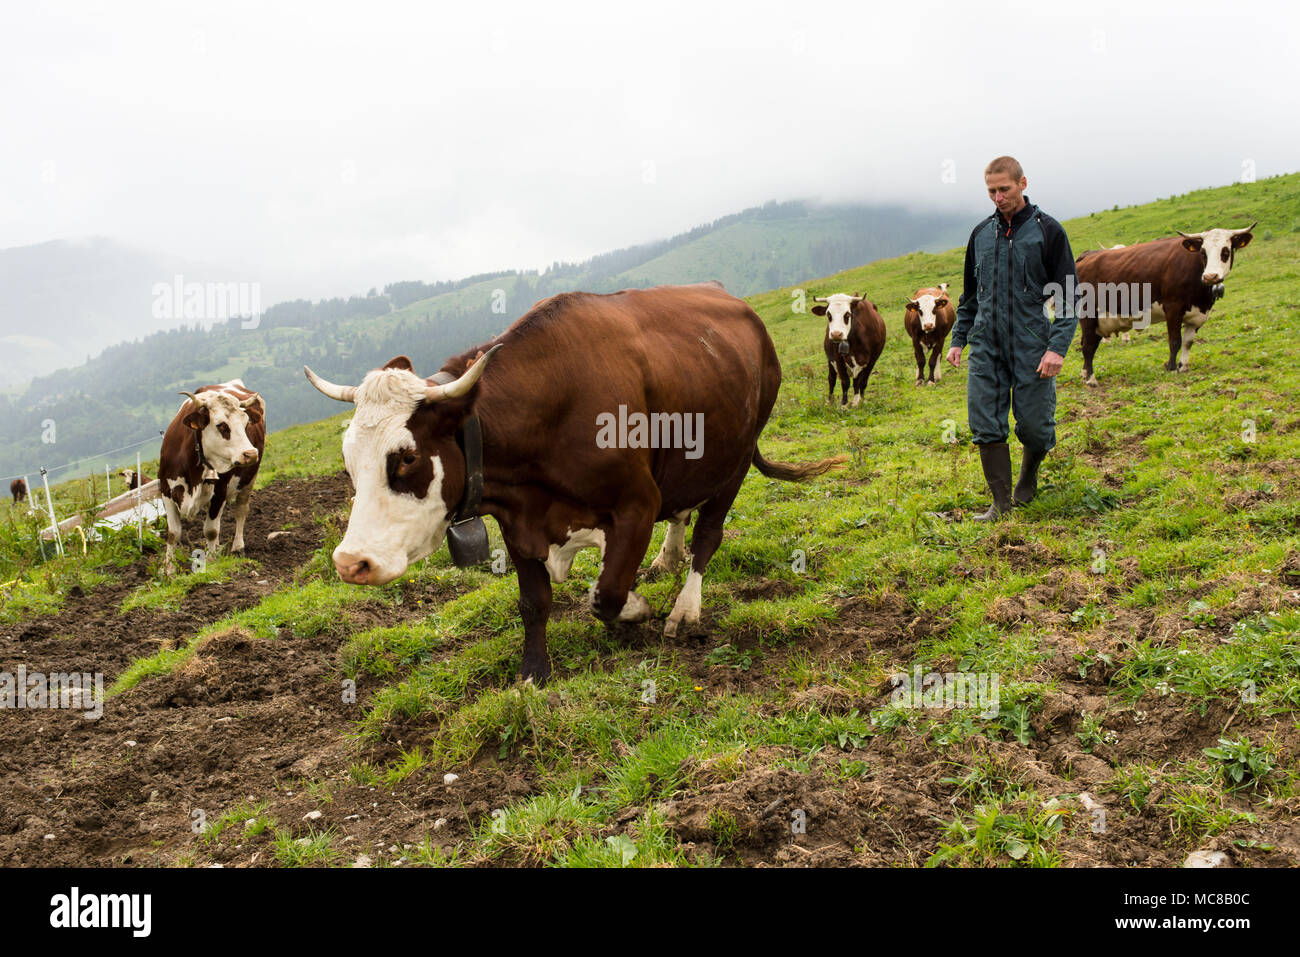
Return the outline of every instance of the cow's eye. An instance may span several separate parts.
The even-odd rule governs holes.
[[[407,468],[414,466],[416,462],[416,457],[414,453],[409,452],[404,454],[401,461],[402,465]]]
[[[228,425],[224,423],[218,424],[218,430],[223,439],[230,439],[230,429]]]
[[[1221,250],[1221,260],[1226,262],[1229,257],[1229,253],[1226,247]]]

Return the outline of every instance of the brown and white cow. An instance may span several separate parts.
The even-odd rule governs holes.
[[[10,492],[14,503],[20,503],[26,500],[28,493],[28,489],[26,481],[20,477],[12,481],[10,485]]]
[[[182,531],[182,522],[203,514],[207,559],[212,560],[219,552],[220,521],[226,500],[233,496],[235,528],[231,552],[242,555],[244,548],[243,530],[254,480],[260,465],[265,435],[265,406],[262,397],[236,379],[219,385],[205,386],[188,395],[164,434],[159,462],[160,488],[168,523],[165,571],[169,576],[174,570],[174,551]]]
[[[150,480],[147,476],[142,473],[138,474],[132,469],[124,469],[118,473],[127,485],[128,490],[133,490],[140,486],[148,484]]]
[[[849,382],[852,378],[854,395],[851,406],[858,406],[872,371],[883,349],[886,335],[885,324],[874,303],[866,300],[860,295],[834,294],[825,298],[814,298],[815,302],[823,304],[811,307],[812,314],[827,317],[823,343],[829,371],[829,401],[833,404],[836,379],[840,379],[842,395],[841,406],[848,403]]]
[[[939,361],[945,342],[956,320],[956,311],[947,294],[947,282],[935,287],[924,287],[917,290],[911,299],[905,301],[904,327],[913,344],[917,368],[916,386],[936,385],[943,375]],[[925,347],[930,349],[928,378],[926,372]]]
[[[520,676],[542,684],[550,673],[545,631],[552,600],[551,581],[564,581],[580,548],[599,547],[603,562],[588,599],[595,615],[605,622],[646,620],[651,606],[632,588],[657,521],[671,523],[651,572],[674,572],[685,558],[684,527],[695,512],[690,571],[663,628],[668,637],[701,619],[702,573],[722,538],[723,522],[751,465],[768,477],[799,481],[823,473],[844,457],[799,465],[767,461],[757,444],[777,396],[782,371],[765,325],[747,304],[710,283],[595,294],[565,293],[541,301],[492,341],[448,360],[432,381],[416,374],[409,359],[400,355],[353,386],[332,385],[304,367],[308,379],[324,394],[356,405],[341,450],[356,492],[345,536],[332,555],[340,578],[355,584],[383,585],[438,548],[445,534],[453,545],[467,513],[493,516],[518,573],[525,641]],[[468,467],[481,450],[481,469]]]
[[[1188,371],[1191,347],[1197,331],[1204,325],[1214,302],[1222,296],[1222,284],[1234,264],[1235,251],[1251,243],[1254,225],[1239,229],[1215,229],[1111,249],[1086,251],[1076,259],[1080,294],[1080,316],[1084,379],[1090,385],[1098,384],[1093,369],[1093,358],[1102,338],[1131,329],[1136,319],[1149,313],[1152,322],[1166,322],[1170,356],[1163,367],[1168,371]]]

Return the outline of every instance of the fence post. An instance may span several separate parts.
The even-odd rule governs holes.
[[[46,495],[48,513],[55,533],[58,554],[62,557],[65,553],[61,542],[61,533],[59,529],[53,508],[48,484],[47,469],[41,466],[40,470]]]
[[[141,475],[141,458],[139,450],[137,450],[136,489],[136,501],[138,536],[138,547],[142,553],[143,547],[142,540],[143,530],[143,518],[141,490],[142,484],[140,477]]]

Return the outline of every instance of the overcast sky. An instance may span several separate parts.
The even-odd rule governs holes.
[[[981,167],[993,156],[1010,152],[1025,164],[1031,198],[1059,218],[1207,186],[1300,169],[1297,14],[1290,3],[1076,3],[1050,14],[1042,2],[989,6],[924,3],[636,3],[221,3],[7,4],[0,32],[0,248],[97,234],[183,259],[228,265],[231,280],[260,281],[271,299],[356,293],[398,278],[447,279],[489,269],[544,266],[663,236],[770,199],[867,200],[985,212]]]

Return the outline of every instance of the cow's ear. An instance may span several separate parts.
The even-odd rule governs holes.
[[[248,424],[252,425],[262,423],[264,413],[260,401],[248,407],[244,410],[248,417]]]
[[[1182,246],[1189,251],[1198,252],[1202,249],[1203,239],[1199,237],[1185,237],[1182,241]]]
[[[946,298],[941,298],[935,302],[935,308],[942,308],[949,304],[949,300]]]
[[[206,407],[202,407],[197,410],[190,413],[184,420],[185,425],[192,430],[197,431],[207,427],[210,421],[210,415],[209,411]]]
[[[400,355],[390,360],[382,369],[402,369],[408,371],[414,372],[413,366],[410,359],[404,355]]]
[[[482,358],[484,354],[482,350],[479,350],[474,358],[466,360],[465,371],[468,372],[478,360]]]
[[[1234,235],[1231,240],[1231,245],[1233,249],[1239,249],[1249,244],[1254,237],[1250,232]]]
[[[823,304],[818,304],[811,307],[811,314],[818,316],[826,316],[827,306]]]

